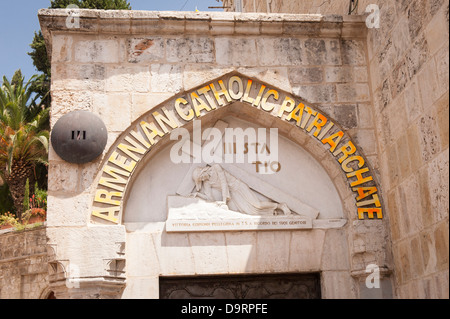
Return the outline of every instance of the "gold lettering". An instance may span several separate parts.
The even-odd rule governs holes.
[[[145,140],[145,139],[142,135],[140,131],[138,129],[138,132],[132,131],[130,131],[130,135],[132,136],[148,149],[152,146]]]
[[[371,219],[374,219],[374,214],[376,214],[378,219],[382,219],[383,218],[382,209],[380,208],[358,208],[358,218],[360,219],[364,219],[364,213],[368,213],[368,217]]]
[[[208,102],[210,106],[212,109],[216,109],[217,108],[215,103],[214,101],[208,93],[209,92],[211,91],[209,85],[207,86],[202,88],[198,90],[198,92],[199,94],[204,96]]]
[[[253,104],[254,100],[253,98],[249,97],[249,95],[252,85],[253,81],[249,79],[247,85],[246,90],[242,99],[242,101],[246,102],[250,104]]]
[[[328,121],[326,117],[319,113],[318,113],[316,117],[309,127],[307,129],[308,133],[309,132],[315,127],[316,129],[313,135],[316,137],[317,137],[321,130],[325,125],[327,122]]]
[[[133,153],[134,152],[143,155],[147,150],[147,148],[142,147],[142,145],[135,141],[131,138],[128,136],[124,139],[129,143],[133,145],[133,146],[128,145],[123,143],[119,144],[118,149],[119,149],[130,157],[134,159],[135,161],[139,161],[140,157]]]
[[[117,168],[106,165],[104,169],[103,168],[103,172],[111,176],[113,178],[102,177],[99,182],[99,184],[112,189],[113,189],[123,193],[125,187],[121,186],[115,184],[123,184],[123,185],[127,184],[127,179],[122,177],[122,176],[129,177],[131,173]]]
[[[234,76],[230,78],[229,83],[229,93],[232,98],[236,100],[240,100],[244,93],[244,91],[243,83],[241,79],[241,78],[237,76]],[[238,91],[236,94],[233,90],[234,83],[237,83],[238,85]]]
[[[181,108],[180,104],[186,105],[189,103],[183,98],[178,98],[175,103],[175,108],[178,114],[183,120],[187,121],[191,121],[194,117],[195,116],[194,111],[190,108],[187,115],[186,115],[184,110]]]
[[[289,120],[293,119],[297,122],[297,126],[299,126],[300,128],[301,120],[303,116],[304,107],[305,107],[303,103],[300,103],[290,114],[287,119],[287,121],[291,121]]]
[[[307,113],[300,127],[304,129],[309,120],[311,116],[316,116],[317,112],[308,107],[305,108]]]
[[[264,85],[262,85],[260,90],[257,96],[257,97],[252,105],[258,107],[259,107],[261,100],[263,96],[264,90],[265,92],[266,86]]]
[[[158,112],[154,112],[153,115],[154,118],[165,133],[168,133],[169,131],[166,126],[166,124],[170,126],[173,129],[178,128],[179,124],[176,118],[172,116],[168,110],[164,107],[161,109],[165,115],[165,117]]]
[[[217,90],[212,82],[210,85],[210,86],[219,105],[224,106],[227,104],[226,101],[225,103],[221,97],[222,96],[224,96],[228,102],[228,103],[233,102],[232,101],[231,97],[222,80],[219,80],[218,83],[220,87],[220,90]]]
[[[371,200],[368,200],[363,202],[359,202],[357,203],[357,207],[362,207],[366,206],[375,205],[377,207],[381,207],[381,204],[379,199],[378,194],[374,194]]]
[[[196,116],[199,117],[201,116],[201,112],[202,110],[206,110],[207,112],[211,111],[211,108],[207,105],[205,103],[195,92],[192,92],[191,95],[192,104],[193,104]]]
[[[120,206],[121,203],[120,200],[113,200],[112,197],[116,197],[120,198],[124,197],[122,192],[111,192],[104,190],[100,189],[96,191],[95,199],[94,201],[99,203],[110,204],[116,206]]]
[[[129,162],[131,163],[127,164],[128,159],[127,158],[122,156],[115,151],[114,151],[110,157],[108,161],[124,169],[129,172],[132,172],[137,162],[135,161],[131,161]]]
[[[285,100],[284,100],[277,116],[280,118],[282,118],[282,117],[285,112],[288,113],[292,112],[295,106],[295,101],[291,98],[288,96],[286,96]],[[292,113],[291,114],[292,116]]]
[[[357,171],[347,174],[347,178],[356,177],[357,179],[357,180],[351,183],[351,187],[357,186],[373,180],[373,178],[372,176],[364,177],[361,175],[370,171],[369,170],[368,168],[364,168]]]
[[[358,167],[361,168],[365,165],[365,161],[363,157],[359,156],[354,156],[347,158],[342,164],[342,169],[347,173],[353,172],[354,171],[353,169],[348,167],[349,162],[358,161]]]
[[[351,141],[349,141],[349,142],[338,150],[333,153],[333,154],[335,157],[339,154],[341,153],[343,154],[339,159],[339,163],[341,163],[346,159],[347,159],[349,155],[351,155],[355,153],[357,149]]]
[[[324,137],[331,129],[334,125],[334,123],[333,122],[329,122],[329,123],[325,129],[323,130],[322,131],[318,137],[317,138],[318,140],[322,140]]]
[[[328,144],[331,146],[330,151],[330,152],[334,152],[337,146],[340,142],[344,135],[345,134],[341,131],[340,131],[336,133],[327,138],[323,139],[322,142],[324,144]]]
[[[357,188],[354,188],[352,189],[353,191],[358,193],[358,198],[357,196],[356,200],[359,201],[377,192],[377,188],[375,187],[361,187]]]
[[[153,122],[152,123],[148,123],[144,121],[143,120],[140,124],[141,127],[143,131],[150,143],[152,145],[156,144],[156,141],[154,140],[157,136],[162,137],[165,135],[164,133],[159,130]]]
[[[113,206],[115,207],[105,208],[100,208],[92,212],[92,215],[99,218],[109,221],[113,223],[118,224],[118,218],[116,218],[116,212],[119,213],[120,211],[120,206]]]
[[[268,98],[272,95],[276,101],[278,100],[279,96],[279,95],[278,91],[272,89],[268,91],[267,92],[262,99],[261,104],[262,109],[265,111],[269,112],[273,110],[275,106],[276,105],[270,104],[272,105],[268,105],[269,103],[267,102]]]

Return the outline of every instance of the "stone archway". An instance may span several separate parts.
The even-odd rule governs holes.
[[[231,73],[186,92],[180,94],[149,111],[133,123],[116,141],[105,158],[103,168],[98,177],[98,185],[92,210],[91,223],[111,226],[126,223],[124,216],[126,202],[130,201],[131,187],[155,156],[170,145],[170,132],[181,127],[192,129],[194,120],[198,119],[210,126],[226,116],[247,120],[259,125],[278,128],[281,135],[309,153],[320,165],[337,191],[345,216],[350,222],[334,226],[318,227],[308,232],[294,231],[250,232],[233,234],[220,232],[208,233],[168,233],[162,228],[149,226],[151,230],[127,225],[126,256],[129,280],[124,296],[134,296],[139,282],[147,282],[152,292],[145,297],[158,297],[158,276],[206,274],[289,272],[322,272],[322,295],[327,298],[339,296],[355,297],[359,278],[365,275],[365,266],[372,261],[385,260],[384,243],[369,245],[370,241],[384,231],[383,225],[375,220],[382,218],[381,198],[369,166],[358,148],[336,122],[314,106],[303,103],[301,99],[265,83],[235,73]],[[199,269],[197,265],[205,263],[211,265]],[[269,253],[262,252],[266,247],[272,247]],[[146,247],[145,255],[138,247]],[[274,249],[274,243],[284,249]]]
[[[355,144],[338,124],[315,107],[302,102],[302,100],[267,84],[248,78],[236,73],[231,73],[187,92],[180,94],[143,115],[126,131],[119,137],[106,158],[95,195],[91,221],[95,223],[120,224],[122,218],[123,200],[126,196],[128,183],[146,154],[154,152],[170,141],[167,136],[172,130],[184,126],[189,126],[194,119],[204,118],[210,115],[213,119],[235,102],[240,100],[241,105],[252,106],[239,108],[236,113],[245,113],[271,125],[277,125],[283,134],[302,139],[309,137],[317,143],[308,141],[313,153],[325,160],[328,151],[340,165],[347,185],[340,187],[342,201],[350,201],[349,187],[357,194],[356,202],[353,198],[357,218],[361,220],[366,219],[383,218],[381,198],[368,163]],[[331,176],[336,176],[335,166]],[[328,167],[333,167],[328,158]],[[259,110],[255,114],[252,110]]]

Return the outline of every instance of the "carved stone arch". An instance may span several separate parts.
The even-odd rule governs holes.
[[[194,88],[178,94],[139,117],[116,141],[107,153],[97,180],[98,184],[92,211],[91,222],[105,224],[120,224],[123,212],[123,202],[127,195],[128,185],[148,154],[154,154],[171,142],[169,138],[170,132],[179,127],[191,127],[194,119],[200,119],[204,122],[212,122],[227,114],[246,119],[251,119],[258,124],[279,129],[280,134],[293,141],[308,151],[326,170],[338,190],[346,211],[355,211],[354,216],[348,216],[350,220],[382,218],[381,198],[374,175],[368,162],[357,145],[340,125],[318,107],[298,97],[256,79],[233,72]]]

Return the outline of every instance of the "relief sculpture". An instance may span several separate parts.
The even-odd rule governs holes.
[[[291,215],[291,211],[285,203],[279,203],[259,200],[253,190],[246,184],[226,171],[219,165],[216,164],[212,166],[199,167],[194,170],[192,177],[196,186],[196,192],[191,195],[210,202],[215,202],[220,207],[224,209],[228,209],[229,204],[238,211],[243,214],[258,216],[269,215]],[[213,197],[212,192],[213,188],[221,192],[221,201],[216,201]]]

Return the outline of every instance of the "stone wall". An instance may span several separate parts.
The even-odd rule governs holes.
[[[374,109],[380,153],[380,169],[384,193],[386,197],[391,224],[397,293],[400,298],[448,298],[449,280],[448,274],[449,264],[449,123],[449,56],[448,23],[449,1],[441,0],[420,1],[379,1],[381,12],[380,30],[374,29],[369,32],[368,42],[372,89],[375,98]]]
[[[269,17],[256,14],[157,12],[87,10],[80,13],[80,29],[74,30],[66,26],[68,10],[41,10],[40,18],[52,63],[52,97],[51,126],[65,114],[77,110],[87,110],[101,116],[108,130],[108,144],[102,156],[89,164],[75,165],[64,162],[51,148],[49,158],[48,238],[55,252],[55,260],[66,269],[70,264],[78,266],[81,284],[104,283],[114,277],[119,280],[127,276],[126,297],[158,297],[157,280],[162,271],[138,260],[152,253],[146,261],[158,260],[160,247],[169,253],[161,258],[161,265],[180,258],[179,250],[164,246],[152,247],[155,238],[166,238],[164,230],[159,231],[160,225],[150,225],[149,229],[158,229],[157,235],[130,230],[126,225],[96,225],[91,219],[93,201],[102,170],[115,148],[140,119],[151,115],[161,105],[173,109],[172,99],[232,72],[260,81],[298,97],[327,115],[355,141],[373,171],[375,180],[379,179],[378,149],[368,72],[368,53],[363,19],[359,17],[274,15]],[[364,285],[358,286],[368,264],[375,263],[381,267],[385,276],[392,264],[387,220],[358,220],[356,198],[338,161],[321,142],[300,131],[296,123],[279,120],[281,134],[308,150],[328,172],[335,172],[329,176],[339,193],[349,223],[340,232],[328,231],[331,237],[339,232],[340,244],[327,235],[328,249],[338,255],[329,254],[323,259],[318,255],[315,271],[323,271],[323,297],[328,298],[357,298],[363,296]],[[285,257],[301,248],[285,245],[291,238],[298,237],[298,233],[261,232],[257,237],[281,247],[271,258],[261,258],[256,271],[313,271],[299,261]],[[236,114],[248,120],[257,119],[269,126],[277,115],[264,116],[260,110],[255,114],[236,107]],[[207,259],[201,258],[195,264],[206,272],[223,268],[223,260],[219,258]],[[197,242],[192,251],[202,246],[207,257],[212,252],[227,252],[227,247],[216,248],[217,244],[201,244]],[[187,262],[178,262],[176,274],[191,274]],[[57,296],[74,296],[64,288],[61,280],[60,291],[56,291]],[[320,232],[300,233],[314,243],[313,235]],[[389,283],[382,297],[391,296]],[[141,240],[147,245],[146,254],[142,254]],[[85,296],[102,294],[91,289],[92,293],[84,292]],[[203,236],[207,242],[216,236]],[[283,261],[274,269],[273,262]],[[127,266],[124,274],[123,267],[125,259]],[[344,246],[348,253],[340,253]],[[297,264],[287,264],[288,259]],[[118,290],[125,285],[121,281]],[[75,295],[82,296],[80,289]]]
[[[14,231],[1,231],[0,236],[0,299],[38,299],[47,297],[49,283],[48,276],[48,261],[46,244],[47,240],[45,227],[40,227],[35,229],[22,231],[18,232]]]
[[[448,39],[449,13],[449,0],[428,0],[396,1],[362,0],[356,13],[363,14],[369,4],[377,4],[380,9],[380,28],[369,29],[367,42],[368,46],[370,73],[369,82],[374,99],[373,110],[376,133],[374,143],[378,144],[380,153],[377,158],[383,192],[387,203],[387,216],[390,220],[396,279],[396,293],[399,298],[448,298],[449,280],[449,141],[449,43]],[[243,0],[244,12],[269,12],[347,14],[349,1]],[[224,5],[234,7],[234,0],[225,0]]]

